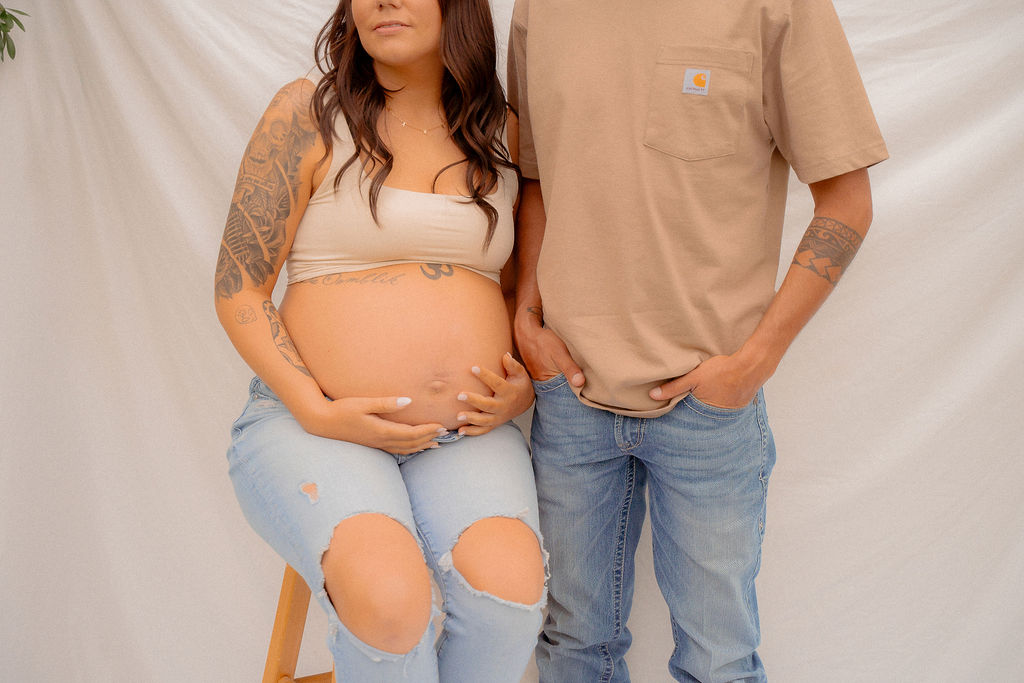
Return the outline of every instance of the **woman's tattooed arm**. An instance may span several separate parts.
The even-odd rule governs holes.
[[[309,113],[309,104],[313,86],[305,79],[285,86],[275,95],[253,133],[242,159],[220,247],[214,285],[217,313],[229,336],[250,366],[275,376],[278,367],[287,377],[290,366],[310,376],[271,298],[271,292],[286,258],[291,239],[306,201],[316,161],[322,156],[323,148]],[[286,362],[280,363],[274,348]]]
[[[288,334],[281,320],[280,315],[273,303],[267,299],[263,305],[264,312],[269,322],[273,339],[281,355],[295,368],[307,376],[312,376],[300,357],[297,349]]]
[[[284,88],[276,95],[260,122],[248,146],[242,161],[222,241],[217,268],[215,287],[218,298],[229,299],[243,288],[243,271],[255,286],[264,286],[280,266],[286,239],[286,223],[298,203],[298,191],[301,184],[299,167],[305,156],[313,150],[316,139],[316,130],[306,114],[308,99],[301,88]]]

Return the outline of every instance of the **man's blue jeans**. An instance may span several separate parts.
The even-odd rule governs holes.
[[[655,574],[669,608],[675,647],[669,662],[669,671],[677,681],[710,683],[767,681],[757,650],[760,634],[754,581],[759,569],[768,479],[775,460],[775,445],[767,421],[762,391],[749,406],[736,410],[712,407],[689,395],[658,419],[625,417],[587,406],[576,398],[563,375],[534,384],[537,398],[531,436],[543,534],[550,554],[549,613],[536,653],[542,683],[589,683],[630,681],[624,655],[632,640],[627,625],[634,585],[634,556],[645,513],[645,489],[649,491]]]

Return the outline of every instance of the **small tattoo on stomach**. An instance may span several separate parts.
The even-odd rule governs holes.
[[[429,263],[420,266],[420,270],[424,276],[432,280],[438,280],[442,277],[451,277],[454,273],[454,269],[452,265],[446,264]]]

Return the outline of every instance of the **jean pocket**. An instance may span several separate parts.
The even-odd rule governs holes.
[[[718,47],[661,45],[659,49],[650,84],[644,142],[646,146],[689,162],[734,154],[750,86],[753,55],[745,51]]]
[[[536,380],[531,378],[535,392],[536,393],[543,393],[552,391],[562,386],[566,385],[568,381],[563,373],[559,373],[545,380]]]
[[[251,383],[249,389],[249,397],[241,413],[232,425],[231,432],[233,441],[240,440],[247,428],[264,418],[277,413],[282,409],[283,405],[273,392],[257,377]]]
[[[704,402],[697,398],[692,393],[683,398],[683,402],[686,407],[697,414],[714,419],[723,420],[734,419],[745,413],[754,403],[757,399],[746,405],[738,408],[731,408],[715,406]]]

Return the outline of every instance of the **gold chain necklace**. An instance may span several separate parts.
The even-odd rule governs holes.
[[[431,131],[447,126],[446,122],[440,123],[428,129],[424,129],[413,125],[407,122],[398,115],[390,106],[386,106],[386,110],[390,113],[400,122],[403,127],[407,127],[420,132],[427,136]]]

